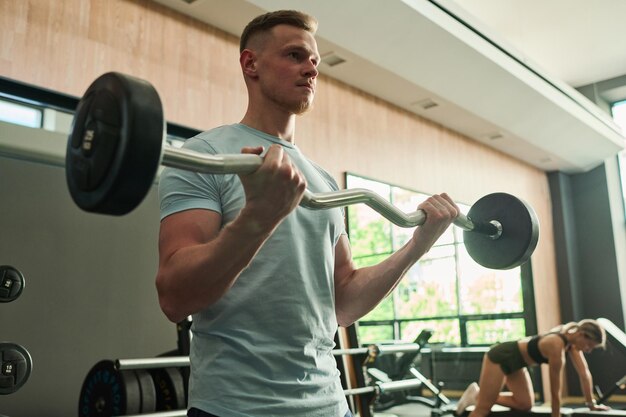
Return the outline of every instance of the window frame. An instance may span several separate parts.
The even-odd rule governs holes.
[[[611,116],[618,126],[621,128],[623,137],[626,137],[626,98],[610,103],[610,108]],[[619,180],[620,180],[622,196],[624,211],[624,218],[626,222],[626,150],[621,150],[617,155]],[[617,107],[623,108],[625,113],[624,120],[623,124],[616,118],[615,111]]]

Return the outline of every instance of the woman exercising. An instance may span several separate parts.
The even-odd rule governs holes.
[[[573,322],[558,326],[546,334],[529,337],[521,340],[499,343],[493,346],[484,356],[480,378],[480,386],[474,382],[464,392],[458,403],[456,414],[461,415],[468,406],[475,404],[475,408],[468,417],[484,417],[489,414],[493,405],[498,404],[518,410],[529,411],[534,403],[534,391],[527,367],[546,363],[549,367],[549,376],[550,380],[552,417],[560,417],[562,372],[566,362],[564,353],[568,353],[577,372],[585,399],[585,404],[592,410],[606,410],[610,407],[595,404],[592,391],[592,377],[583,353],[588,353],[597,348],[606,346],[606,332],[596,320],[586,319],[577,323]],[[510,392],[500,392],[505,383]]]

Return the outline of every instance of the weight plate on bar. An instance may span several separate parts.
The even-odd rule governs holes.
[[[116,215],[126,214],[139,205],[151,188],[160,164],[164,135],[164,119],[162,106],[158,93],[151,84],[143,80],[120,73],[111,72],[100,76],[91,84],[78,104],[67,146],[66,161],[66,179],[73,201],[84,211]]]
[[[154,383],[152,378],[150,374],[147,370],[135,370],[136,377],[139,383],[141,396],[141,413],[153,413],[156,409],[156,392]]]
[[[186,407],[185,398],[185,388],[182,373],[176,368],[159,368],[150,370],[156,391],[156,411],[165,411],[182,409]]]
[[[539,224],[535,213],[531,206],[514,196],[504,193],[494,193],[485,196],[478,200],[470,209],[467,216],[474,223],[490,222],[494,220],[500,223],[503,232],[496,240],[486,234],[470,231],[464,231],[464,241],[467,252],[480,265],[493,269],[511,269],[524,263],[529,259],[537,244],[539,235]]]
[[[0,395],[6,395],[15,392],[23,386],[29,378],[32,371],[32,359],[28,351],[23,347],[17,344],[9,342],[2,342],[0,345]]]
[[[20,271],[10,266],[4,265],[0,267],[0,302],[4,302],[4,303],[13,301],[21,295],[25,284],[24,278]]]
[[[79,399],[79,417],[98,417],[119,416],[129,414],[140,414],[142,407],[142,388],[135,372],[131,370],[120,371],[116,370],[113,361],[104,360],[99,362],[90,370],[85,379],[82,386]]]

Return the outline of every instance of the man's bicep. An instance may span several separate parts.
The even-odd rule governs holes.
[[[352,258],[351,249],[349,240],[345,234],[341,234],[335,247],[335,262],[334,273],[335,287],[341,286],[352,274],[354,272],[355,268]]]
[[[202,209],[191,209],[172,214],[164,218],[160,223],[159,244],[159,250],[161,261],[165,260],[178,250],[185,247],[197,245],[209,242],[217,236],[221,227],[221,215],[215,211]]]

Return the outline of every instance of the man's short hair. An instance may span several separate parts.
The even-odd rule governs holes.
[[[318,21],[312,16],[305,13],[293,10],[280,10],[278,11],[270,12],[259,16],[250,21],[243,31],[240,40],[240,53],[246,48],[249,41],[254,35],[268,31],[277,25],[284,24],[296,27],[307,31],[313,34],[317,31]]]

